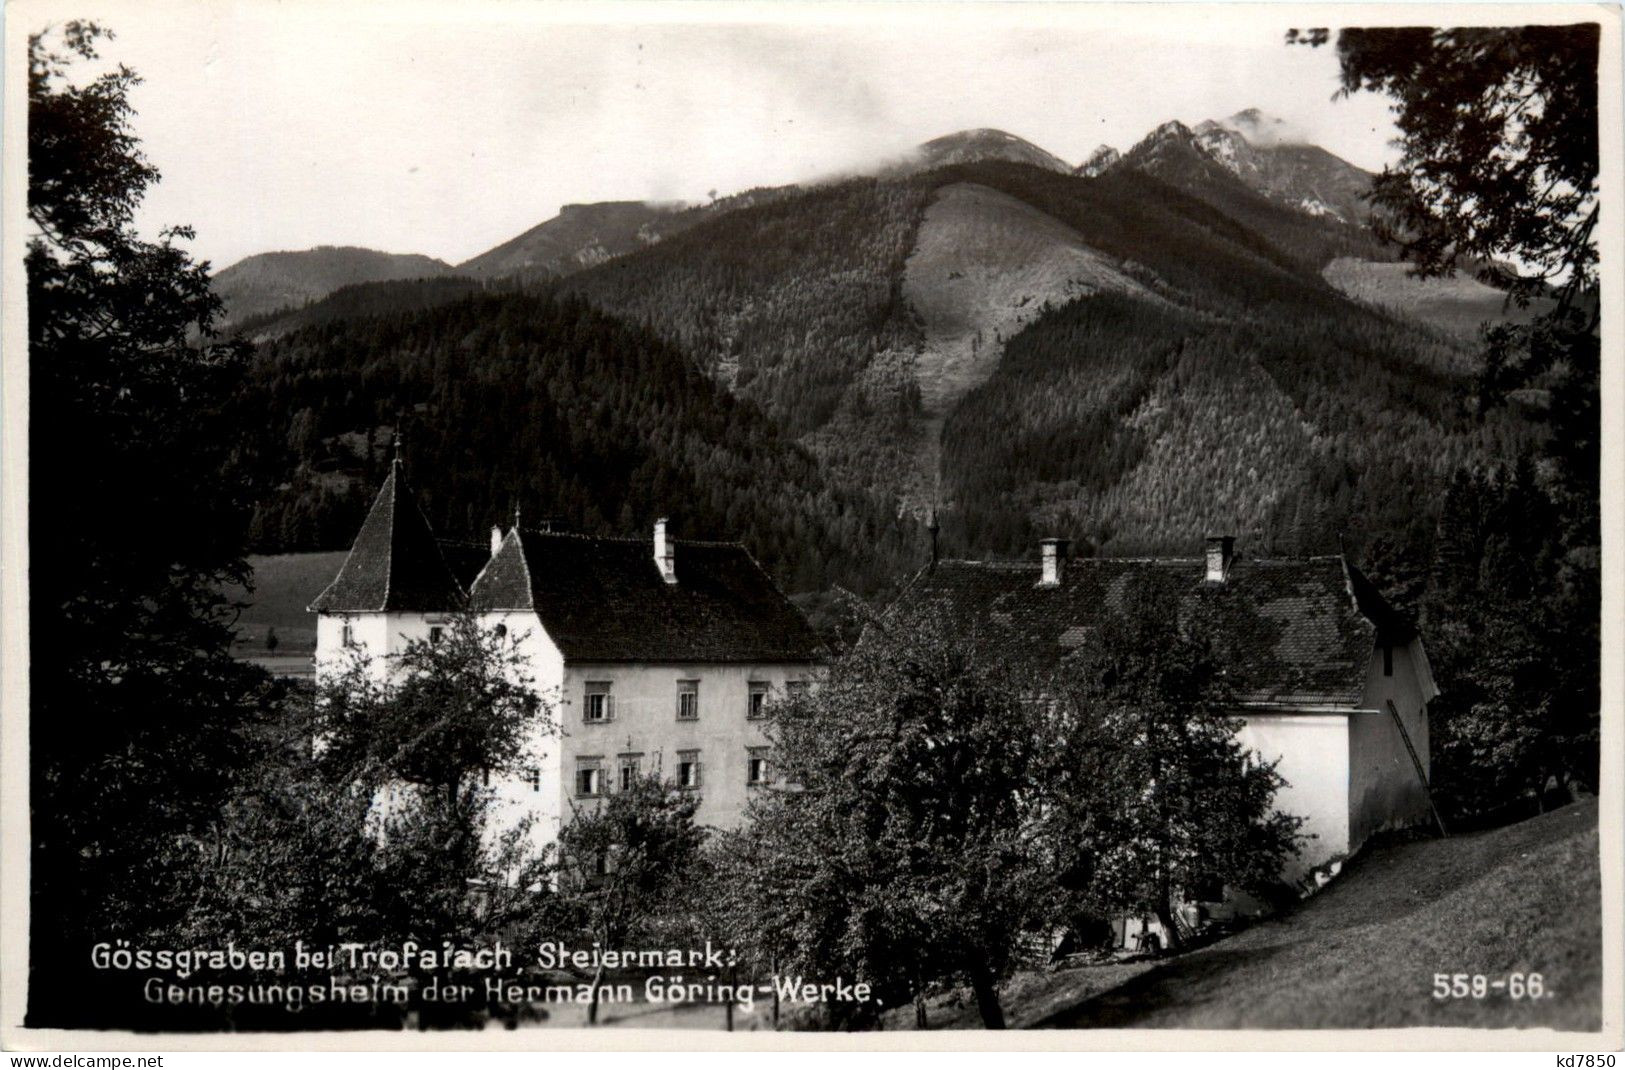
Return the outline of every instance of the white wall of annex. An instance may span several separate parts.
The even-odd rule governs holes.
[[[1309,714],[1248,712],[1238,735],[1241,744],[1266,761],[1279,761],[1276,770],[1285,782],[1275,798],[1275,810],[1306,819],[1301,832],[1312,836],[1282,874],[1286,880],[1296,880],[1311,869],[1349,852],[1349,716],[1341,713]]]

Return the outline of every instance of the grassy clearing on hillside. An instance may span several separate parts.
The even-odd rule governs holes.
[[[1135,964],[1018,975],[1002,991],[1011,1026],[1034,1028],[1382,1028],[1422,1026],[1596,1030],[1601,1026],[1602,943],[1596,801],[1590,800],[1508,827],[1483,833],[1378,848],[1354,860],[1330,887],[1294,910],[1197,951],[1152,966]],[[1514,973],[1540,972],[1549,995],[1533,1002],[1491,992],[1485,999],[1437,1000],[1431,995],[1434,972],[1482,974],[1492,981]],[[971,999],[935,1000],[930,1023],[937,1028],[976,1028],[980,1024]],[[913,1011],[904,1009],[889,1026],[910,1029]]]
[[[307,654],[315,649],[316,615],[307,612],[308,605],[335,577],[346,556],[345,552],[251,555],[248,560],[254,570],[253,591],[229,588],[225,595],[235,601],[247,603],[238,620],[235,649],[240,656],[252,652],[264,652],[267,632],[273,627],[278,635],[278,655]]]
[[[1420,279],[1409,275],[1412,265],[1402,262],[1379,262],[1340,257],[1327,264],[1322,276],[1339,291],[1362,302],[1407,315],[1467,341],[1476,339],[1481,325],[1505,321],[1525,323],[1541,310],[1539,304],[1523,309],[1507,306],[1504,293],[1462,273],[1448,278]]]

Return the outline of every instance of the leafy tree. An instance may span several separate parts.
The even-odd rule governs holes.
[[[996,985],[1014,966],[1018,938],[1043,916],[1047,873],[1028,836],[1041,749],[1041,712],[1027,689],[992,663],[973,644],[926,620],[870,629],[858,646],[833,663],[817,690],[777,705],[769,726],[776,777],[786,788],[765,793],[752,808],[749,834],[759,843],[760,871],[775,886],[758,890],[755,900],[780,897],[779,910],[793,928],[765,934],[765,951],[791,969],[822,977],[844,976],[870,982],[880,1004],[899,1005],[937,982],[968,981],[986,1027],[1001,1028],[1006,1024]],[[830,1007],[844,1025],[871,1021],[880,1005]]]
[[[577,811],[560,833],[560,898],[557,906],[559,926],[579,932],[605,949],[624,947],[646,933],[670,912],[681,912],[688,871],[697,863],[705,831],[693,822],[699,798],[651,774],[643,774],[592,808]],[[587,1022],[595,1025],[604,968],[601,962],[592,978]]]
[[[1282,869],[1300,844],[1301,819],[1274,811],[1272,799],[1283,782],[1270,763],[1257,761],[1239,742],[1235,705],[1203,620],[1174,620],[1164,611],[1169,602],[1143,592],[1107,615],[1063,675],[1058,712],[1061,740],[1047,793],[1049,829],[1064,881],[1082,912],[1097,917],[1125,914],[1156,917],[1175,948],[1183,942],[1175,906],[1205,889],[1226,886],[1261,894],[1278,885]]]
[[[748,822],[742,827],[716,830],[705,841],[689,881],[683,908],[696,931],[696,943],[706,939],[728,948],[743,960],[753,984],[760,978],[778,978],[791,958],[797,915],[792,905],[798,892],[792,876],[772,850],[773,842]],[[781,1011],[779,989],[773,986],[772,1023],[778,1027]]]
[[[533,759],[538,741],[556,734],[557,727],[547,702],[535,690],[528,660],[508,634],[484,627],[474,613],[453,614],[437,638],[412,640],[404,651],[379,663],[364,656],[351,656],[326,683],[317,704],[316,733],[323,742],[324,761],[334,770],[348,770],[351,778],[382,775],[442,793],[448,801],[458,799],[470,782],[493,773],[518,775]]]
[[[1566,663],[1596,664],[1573,648],[1574,621],[1568,618],[1570,599],[1560,596],[1563,556],[1560,533],[1549,524],[1554,508],[1527,455],[1517,465],[1488,474],[1460,472],[1446,495],[1425,609],[1430,656],[1437,672],[1450,684],[1430,707],[1435,725],[1435,781],[1444,804],[1455,817],[1471,822],[1524,811],[1530,797],[1539,804],[1549,777],[1596,790],[1599,726],[1584,691],[1596,683],[1570,674]]]
[[[1377,218],[1424,277],[1453,273],[1458,265],[1476,264],[1486,279],[1527,298],[1558,284],[1570,296],[1581,294],[1595,282],[1596,251],[1593,236],[1598,222],[1597,24],[1444,29],[1413,27],[1344,29],[1337,42],[1344,94],[1369,90],[1392,96],[1403,156],[1376,179],[1371,201],[1386,214]]]
[[[377,661],[359,654],[290,698],[254,727],[254,759],[223,804],[212,849],[189,870],[196,900],[185,921],[185,934],[204,942],[227,932],[267,947],[346,942],[438,946],[443,940],[520,942],[546,914],[551,860],[535,852],[529,822],[496,813],[498,798],[485,772],[516,775],[553,726],[547,705],[533,690],[515,643],[462,613],[453,617],[438,642],[415,641],[401,654]],[[328,1023],[354,1025],[366,1020],[340,1016]]]
[[[1560,536],[1540,587],[1515,596],[1498,573],[1479,585],[1450,580],[1428,594],[1426,611],[1434,630],[1465,626],[1473,638],[1445,654],[1441,673],[1447,738],[1474,747],[1485,765],[1477,772],[1495,783],[1524,762],[1593,784],[1592,743],[1600,716],[1600,350],[1596,235],[1599,218],[1597,81],[1600,27],[1592,22],[1569,25],[1458,29],[1396,28],[1343,30],[1337,44],[1345,92],[1376,91],[1392,97],[1404,156],[1379,179],[1372,197],[1394,221],[1389,231],[1422,275],[1440,275],[1471,264],[1520,302],[1544,298],[1540,314],[1525,324],[1505,324],[1486,332],[1478,387],[1481,414],[1521,390],[1545,398],[1546,469],[1500,481],[1500,494],[1545,498],[1544,524]],[[1435,572],[1462,577],[1464,563],[1440,558]],[[1515,723],[1522,742],[1513,745],[1505,735]],[[1463,528],[1461,512],[1440,525]],[[1439,552],[1460,555],[1462,539]],[[1519,518],[1492,509],[1516,529]],[[1458,510],[1469,492],[1458,483]],[[1495,709],[1513,716],[1497,723]]]
[[[219,592],[224,582],[244,583],[243,522],[251,489],[231,471],[233,428],[221,415],[222,404],[241,376],[246,347],[214,340],[220,304],[209,289],[208,264],[194,262],[180,244],[191,232],[175,226],[149,242],[135,233],[132,215],[158,173],[142,155],[131,125],[130,91],[140,78],[124,66],[86,74],[107,31],[77,20],[28,38],[28,249],[30,421],[32,936],[29,1024],[66,1026],[101,1013],[92,989],[73,992],[88,944],[115,933],[135,938],[171,930],[188,905],[177,871],[209,839],[221,801],[246,754],[236,727],[251,716],[263,675],[229,658],[231,610]]]

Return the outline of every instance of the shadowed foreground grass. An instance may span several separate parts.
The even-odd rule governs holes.
[[[1057,1010],[1048,1010],[1029,992],[1038,1015],[1014,1006],[1016,1022],[1036,1028],[1357,1028],[1423,1026],[1544,1027],[1587,1032],[1601,1029],[1602,938],[1596,801],[1590,800],[1503,829],[1379,848],[1354,861],[1335,884],[1288,913]],[[1432,995],[1434,973],[1484,974],[1491,982],[1515,972],[1542,974],[1546,997],[1514,1001],[1502,989],[1481,999],[1435,1000]],[[1045,976],[1064,984],[1062,972]]]
[[[1596,801],[1590,800],[1504,828],[1441,840],[1426,840],[1372,849],[1348,865],[1337,882],[1291,911],[1203,949],[1156,964],[1137,963],[1018,974],[1000,992],[1012,1028],[1298,1029],[1439,1026],[1502,1028],[1541,1027],[1590,1032],[1601,1028],[1602,937]],[[1432,995],[1435,972],[1482,974],[1491,982],[1514,973],[1541,973],[1547,997],[1512,1001],[1504,988],[1481,999],[1435,1000]],[[929,1009],[930,1028],[981,1028],[980,1018],[967,992],[934,999]],[[888,1014],[887,1029],[913,1029],[913,1009],[903,1008]]]

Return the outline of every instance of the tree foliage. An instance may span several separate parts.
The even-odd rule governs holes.
[[[324,761],[335,769],[348,768],[355,777],[383,775],[455,794],[472,778],[489,774],[518,775],[527,763],[533,763],[539,741],[557,735],[557,725],[547,701],[535,691],[530,662],[513,637],[482,625],[475,613],[453,614],[437,639],[415,639],[381,666],[362,656],[351,656],[327,682],[316,710],[315,735],[322,740]]]
[[[1018,938],[1044,914],[1046,871],[1027,832],[1043,748],[1038,709],[1029,691],[986,660],[971,643],[927,626],[870,631],[859,646],[835,663],[816,691],[778,704],[770,723],[776,786],[751,807],[751,856],[763,859],[753,873],[734,873],[736,879],[759,883],[746,906],[778,899],[777,914],[789,924],[763,936],[780,971],[872,983],[878,1003],[830,1007],[837,1025],[871,1022],[881,1007],[903,1005],[931,984],[968,982],[986,1026],[1005,1024],[996,985],[1015,966]]]
[[[560,833],[559,881],[561,892],[553,918],[554,932],[578,932],[585,941],[609,950],[633,946],[641,939],[657,947],[659,927],[685,912],[684,904],[706,832],[693,821],[699,798],[652,773],[638,775],[606,799],[575,811]],[[600,964],[592,978],[587,1021],[595,1025],[604,967]]]
[[[547,704],[534,691],[512,640],[481,627],[472,615],[458,615],[438,642],[414,641],[401,654],[376,662],[358,655],[282,705],[255,731],[255,762],[223,803],[214,849],[188,872],[195,898],[181,932],[192,939],[217,942],[221,933],[265,947],[338,944],[438,946],[524,942],[549,915],[552,858],[536,850],[530,820],[503,806],[493,777],[515,777],[555,730]],[[305,1024],[399,1026],[386,1007],[327,1007]],[[286,1028],[286,1019],[250,1008],[208,1021],[213,1026]],[[443,1024],[468,1024],[457,1015],[484,1014],[483,1008],[452,1008]],[[436,1024],[431,1006],[424,1024]]]
[[[1435,780],[1446,809],[1463,823],[1526,814],[1530,799],[1540,800],[1549,779],[1593,791],[1597,790],[1600,694],[1594,649],[1596,621],[1586,619],[1587,608],[1596,606],[1595,571],[1567,567],[1561,530],[1550,523],[1555,507],[1527,455],[1517,464],[1486,473],[1459,472],[1446,495],[1438,533],[1438,550],[1422,605],[1430,657],[1444,693],[1430,706],[1435,734]]]
[[[1397,28],[1343,30],[1337,41],[1345,92],[1378,91],[1391,97],[1404,156],[1378,180],[1374,198],[1395,221],[1391,233],[1421,275],[1437,275],[1472,265],[1520,301],[1538,294],[1556,297],[1551,306],[1525,323],[1500,325],[1485,333],[1478,379],[1478,411],[1481,416],[1516,398],[1538,397],[1547,431],[1539,463],[1519,453],[1516,465],[1461,465],[1444,499],[1432,576],[1422,602],[1444,698],[1435,709],[1443,780],[1457,812],[1479,816],[1542,794],[1548,779],[1594,786],[1600,702],[1600,345],[1596,234],[1598,223],[1598,24],[1457,29]]]
[[[438,475],[421,487],[423,506],[437,533],[481,540],[491,524],[511,518],[517,504],[533,522],[550,517],[562,530],[623,536],[643,529],[655,516],[670,516],[686,537],[739,539],[791,591],[815,590],[839,581],[872,592],[894,577],[911,528],[871,496],[836,483],[749,400],[734,398],[656,334],[592,310],[579,299],[526,292],[475,296],[430,310],[321,324],[262,346],[249,382],[235,404],[247,431],[247,450],[267,485],[284,484],[255,505],[252,535],[261,550],[333,549],[349,545],[382,472],[384,431],[405,419],[411,462]]]
[[[1241,724],[1212,640],[1211,622],[1171,619],[1163,609],[1169,602],[1143,590],[1104,618],[1061,677],[1059,749],[1047,791],[1049,828],[1072,900],[1085,916],[1156,916],[1171,943],[1180,944],[1182,924],[1175,911],[1180,902],[1219,898],[1221,888],[1263,894],[1279,886],[1284,866],[1301,845],[1301,818],[1274,810],[1274,796],[1284,782],[1272,766],[1247,751],[1236,736]]]
[[[238,728],[260,697],[260,674],[229,659],[231,610],[219,592],[222,582],[246,580],[242,538],[248,488],[234,474],[224,402],[241,375],[246,347],[213,338],[220,305],[209,289],[207,264],[194,262],[179,242],[191,235],[180,227],[146,241],[133,230],[134,211],[157,176],[130,127],[133,71],[101,66],[96,48],[109,34],[91,23],[73,22],[28,39],[28,249],[30,412],[31,759],[33,823],[31,1024],[70,1024],[94,1009],[93,997],[67,1002],[86,945],[113,932],[133,938],[172,927],[188,905],[173,876],[208,839],[232,777],[247,757]]]
[[[1364,90],[1390,95],[1404,155],[1376,179],[1371,198],[1388,222],[1387,231],[1423,276],[1452,273],[1458,265],[1478,264],[1486,279],[1527,298],[1556,283],[1572,294],[1583,293],[1595,280],[1594,232],[1598,221],[1597,23],[1567,25],[1440,29],[1422,27],[1354,28],[1340,31],[1337,43],[1344,94]]]

